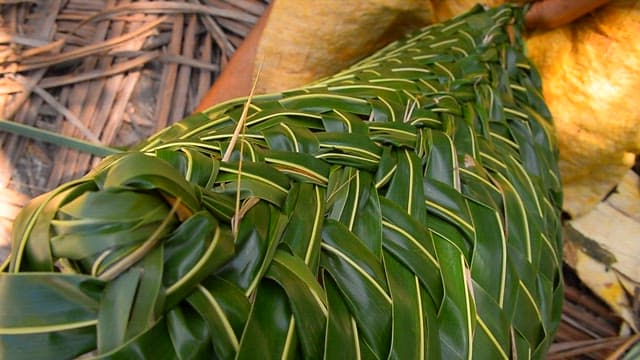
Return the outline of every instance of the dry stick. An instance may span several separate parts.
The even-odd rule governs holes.
[[[568,323],[563,320],[560,322],[554,341],[568,341],[592,339],[592,337],[590,337],[581,332]]]
[[[221,60],[221,64],[223,68],[225,66],[227,61],[233,52],[234,48],[230,41],[229,41],[221,27],[218,24],[214,18],[207,15],[201,15],[200,18],[204,26],[216,42],[222,53]],[[198,0],[189,0],[193,3],[198,3]]]
[[[237,20],[223,18],[219,18],[214,20],[218,28],[224,33],[224,27],[232,33],[236,33],[237,27],[245,24],[249,27],[246,32],[243,36],[250,31],[251,27],[248,25],[253,25],[257,23],[258,20],[250,22],[241,22]],[[201,0],[210,6],[230,10],[237,9],[237,7],[226,2],[218,0]],[[239,45],[233,42],[233,36],[225,35],[225,41],[229,47],[229,51],[227,55],[232,55],[235,50]],[[226,65],[226,60],[222,65]]]
[[[169,116],[173,102],[173,92],[178,70],[178,64],[166,64],[162,71],[162,79],[160,82],[160,95],[158,96],[156,108],[156,131],[163,129],[168,126]],[[168,51],[169,55],[178,55],[182,46],[182,34],[184,26],[184,16],[180,14],[174,17],[173,22],[173,28],[171,32],[171,40],[169,43]]]
[[[570,303],[566,301],[563,306],[563,312],[564,314],[573,318],[579,320],[579,323],[588,326],[589,331],[597,332],[598,335],[606,337],[611,336],[615,336],[617,333],[615,329],[611,328],[607,322],[599,318],[595,318],[578,306]]]
[[[9,106],[5,108],[4,115],[5,117],[10,119],[14,117],[16,113],[24,104],[30,96],[32,92],[33,88],[44,75],[47,69],[41,69],[32,73],[27,77],[26,81],[22,83],[18,83],[22,87],[21,91],[15,94]]]
[[[6,115],[8,98],[12,95],[20,93],[25,90],[24,86],[6,76],[0,78],[0,115],[6,118],[11,118]]]
[[[181,55],[175,55],[163,54],[158,57],[158,61],[165,62],[174,63],[191,67],[198,68],[210,71],[217,71],[220,69],[217,65],[209,63],[204,61],[186,57]]]
[[[597,351],[605,350],[624,342],[626,338],[610,338],[606,340],[608,341],[600,342],[565,351],[548,354],[547,360],[558,360],[570,358],[576,356],[585,354]]]
[[[565,299],[571,302],[577,303],[578,305],[583,307],[594,313],[601,318],[606,318],[610,322],[615,319],[616,320],[620,319],[615,316],[613,316],[611,311],[608,308],[597,302],[592,298],[575,288],[570,286],[565,286],[564,293]]]
[[[99,138],[88,128],[84,125],[80,119],[68,109],[45,90],[37,86],[33,86],[32,91],[38,95],[53,108],[61,114],[65,116],[71,125],[72,125],[83,135],[89,140],[98,143],[100,142]],[[15,80],[19,82],[25,81],[16,76]]]
[[[590,329],[585,325],[581,323],[573,317],[569,316],[571,315],[566,314],[567,308],[563,307],[563,312],[561,317],[562,321],[563,321],[570,325],[577,330],[593,338],[598,338],[602,337],[601,335],[595,332]]]
[[[7,21],[5,26],[7,30],[8,31],[13,34],[18,32],[17,30],[18,22],[17,20],[18,16],[17,11],[18,11],[17,7],[9,7],[8,11],[9,15],[3,20]]]
[[[223,0],[226,2],[236,7],[244,10],[252,14],[259,16],[264,12],[265,6],[263,2],[254,0]]]
[[[0,178],[0,188],[6,187],[13,177],[13,164],[17,164],[20,158],[24,155],[27,142],[22,138],[18,136],[6,134],[6,142],[3,148],[3,153],[8,155],[5,157],[0,154],[0,159],[4,159],[3,172],[4,178]],[[34,98],[30,98],[25,101],[24,105],[16,114],[14,121],[24,124],[33,125],[37,116],[34,110],[39,108],[44,101],[39,97]]]
[[[65,148],[60,148],[56,155],[57,161],[49,176],[48,187],[53,188],[73,176],[79,174],[74,174],[74,169],[70,168],[69,164],[75,164],[78,155],[77,151]],[[72,112],[80,114],[80,119],[87,119],[87,113],[88,105],[93,101],[90,97],[88,103],[86,100],[88,96],[94,97],[98,96],[92,83],[86,82],[75,84],[71,89],[68,100],[68,106]],[[91,38],[93,48],[96,48],[105,43],[110,25],[109,21],[97,23],[93,31]],[[92,70],[96,69],[99,61],[98,57],[89,57],[85,56],[81,62],[83,69]],[[69,136],[76,136],[77,132],[66,123],[63,123],[59,133]],[[115,6],[116,0],[107,0],[105,7]]]
[[[621,359],[623,354],[632,346],[635,344],[640,342],[640,333],[638,333],[632,336],[626,341],[615,351],[606,358],[606,360],[614,360]]]
[[[112,108],[102,136],[103,141],[110,144],[114,142],[118,131],[124,120],[124,115],[127,105],[129,102],[141,75],[141,71],[138,71],[127,74],[119,93],[117,97],[117,101]]]
[[[0,5],[10,5],[26,3],[38,3],[38,0],[0,0]]]
[[[91,17],[81,24],[91,21],[95,21],[105,19],[120,13],[128,13],[133,12],[151,14],[166,14],[170,13],[177,14],[184,14],[188,13],[199,14],[205,14],[213,16],[218,16],[248,22],[257,22],[257,17],[238,10],[234,10],[222,9],[214,7],[175,1],[154,1],[152,2],[139,2],[111,8],[105,10],[99,14]]]
[[[13,220],[21,208],[27,203],[28,199],[24,194],[9,189],[5,188],[0,192],[0,204],[5,205],[0,207],[0,248],[8,248],[10,245],[10,236]]]
[[[239,48],[242,44],[244,42],[244,38],[234,34],[230,33],[229,35],[228,33],[228,38],[234,48],[235,49]]]
[[[82,101],[77,103],[79,107],[80,117],[87,126],[98,135],[102,133],[102,128],[101,124],[104,120],[105,116],[108,111],[103,106],[99,108],[104,96],[113,96],[113,89],[106,89],[107,84],[110,80],[101,78],[87,83],[87,92]],[[69,149],[64,149],[67,153],[67,160],[64,167],[64,171],[62,179],[63,182],[70,181],[76,176],[85,172],[89,163],[90,155]],[[124,23],[117,21],[106,21],[99,23],[99,28],[96,32],[94,39],[101,42],[107,41],[112,37],[118,37],[123,33],[124,27]],[[104,69],[110,67],[113,61],[113,57],[103,56],[86,59],[92,69]]]
[[[106,126],[103,132],[103,140],[108,143],[111,143],[116,139],[117,131],[120,127],[124,119],[124,114],[131,97],[141,75],[141,71],[139,70],[127,74],[122,86],[116,102],[112,109]]]
[[[136,56],[135,58],[118,63],[106,69],[99,69],[88,71],[82,73],[48,77],[44,78],[40,81],[39,86],[44,89],[63,86],[115,75],[143,66],[151,61],[157,61],[169,63],[175,63],[212,72],[218,71],[219,67],[215,64],[211,63],[210,56],[205,59],[204,57],[200,60],[181,56],[162,54],[158,51],[128,51],[126,52],[111,53],[108,55],[119,56]],[[14,82],[10,82],[6,79],[0,79],[0,95],[17,93],[23,91],[24,87]]]
[[[10,181],[12,173],[12,164],[5,155],[6,151],[0,151],[0,188],[6,189]],[[18,136],[13,136],[9,137],[8,134],[0,134],[0,146],[8,139],[14,139]]]
[[[97,102],[97,106],[90,106],[90,111],[87,112],[89,122],[95,131],[102,134],[108,123],[107,121],[114,112],[114,103],[119,92],[124,78],[124,74],[118,74],[100,82],[100,87],[102,95],[99,102]],[[74,173],[79,173],[87,171],[90,166],[91,158],[97,159],[88,153],[79,153],[75,165]],[[142,46],[144,42],[144,38],[136,38],[122,45],[128,47],[132,50],[139,50]],[[122,21],[114,21],[111,27],[110,32],[117,35],[124,30],[126,23]],[[105,58],[105,66],[111,66],[112,59]],[[122,114],[125,107],[121,107],[122,112],[118,123],[121,123]]]
[[[186,113],[186,108],[191,72],[191,67],[184,65],[180,65],[178,72],[177,79],[175,84],[174,101],[170,118],[170,123],[175,123],[184,117]],[[197,28],[197,17],[194,15],[190,15],[186,31],[183,37],[184,39],[181,55],[185,57],[193,57],[195,48],[195,39]]]
[[[2,161],[2,168],[4,177],[0,179],[0,183],[8,183],[12,176],[12,163],[16,163],[18,154],[22,154],[26,143],[15,135],[5,135],[0,138],[0,143],[5,143],[1,150],[6,154],[12,154],[13,162]],[[38,30],[34,32],[34,36],[41,37],[50,40],[54,37],[55,31],[55,24],[56,18],[62,6],[60,0],[53,0],[45,10],[48,15],[42,19],[38,25]],[[22,93],[14,95],[11,108],[5,108],[4,115],[10,118],[14,118],[15,114],[22,108],[30,102],[31,89],[30,88]],[[18,16],[16,7],[11,7],[11,11],[14,15],[9,17],[9,30],[12,33],[17,33]],[[37,71],[30,76],[29,83],[35,85],[44,75],[45,69]],[[30,125],[35,124],[36,116],[31,116],[23,118],[17,119],[23,123]],[[36,103],[42,100],[35,100]],[[0,156],[0,160],[4,157]]]
[[[239,35],[244,38],[251,31],[253,23],[249,24],[226,19],[219,19],[218,21],[222,27],[237,35]]]
[[[95,55],[106,51],[134,38],[147,34],[156,28],[160,24],[166,20],[165,16],[149,23],[142,27],[124,35],[101,42],[97,44],[93,44],[59,54],[48,56],[41,56],[33,58],[23,59],[18,59],[15,61],[22,60],[22,63],[16,66],[12,71],[20,72],[30,70],[37,69],[73,60],[84,58],[90,55]],[[5,73],[8,71],[0,71],[0,73]]]
[[[169,118],[173,101],[173,95],[176,77],[178,68],[177,64],[170,63],[164,66],[162,74],[162,79],[160,85],[161,92],[157,99],[156,112],[156,131],[163,129],[168,125]],[[181,48],[184,23],[184,19],[183,15],[179,14],[174,17],[172,37],[168,47],[168,53],[171,55],[179,55]]]
[[[36,121],[38,118],[38,110],[42,107],[44,100],[40,97],[30,97],[16,115],[14,121],[21,124],[35,125]],[[21,158],[28,157],[27,153],[28,145],[32,144],[32,142],[22,138],[15,136],[11,139],[11,143],[7,144],[7,149],[11,149],[13,151],[6,154],[10,154],[10,162],[13,164],[18,164]],[[39,186],[34,186],[34,181],[43,180],[32,176],[27,176],[26,179],[12,179],[15,181],[20,181],[20,187],[27,195],[36,195],[48,190],[39,184]],[[35,148],[39,144],[33,144]]]
[[[244,141],[244,135],[246,120],[248,113],[248,109],[249,109],[262,67],[262,61],[260,64],[250,92],[244,105],[242,113],[226,151],[222,159],[225,162],[229,161],[236,143],[242,132],[243,139],[240,144],[240,154],[238,166],[236,193],[236,199],[235,208],[232,226],[232,231],[235,237],[237,235],[239,223],[241,219],[240,212],[240,200],[241,180],[243,159]]]
[[[211,71],[219,71],[219,66],[203,59],[196,59],[192,57],[188,57],[183,55],[178,55],[160,54],[153,60],[161,62],[171,62],[176,63],[179,65],[186,65],[190,67],[195,68],[203,69]],[[147,50],[140,50],[136,51],[112,51],[107,54],[118,57],[132,57],[139,56],[150,53],[155,53],[155,51],[151,52]],[[196,30],[196,34],[198,33]]]
[[[56,17],[60,11],[61,7],[61,0],[53,0],[45,10],[48,14],[39,26],[39,31],[36,32],[35,36],[41,36],[50,40],[54,38]],[[16,95],[13,99],[11,108],[5,110],[3,115],[7,118],[13,118],[18,109],[22,106],[31,93],[30,89],[26,89],[28,90]],[[29,75],[29,82],[35,84],[45,75],[45,68]],[[1,69],[0,73],[5,73]]]
[[[126,72],[133,69],[142,67],[149,62],[159,58],[159,54],[158,50],[153,52],[144,52],[139,56],[133,59],[117,63],[109,68],[103,69],[98,69],[77,74],[73,74],[44,78],[40,83],[40,87],[44,88],[57,87],[111,76]]]
[[[11,36],[9,41],[13,44],[16,44],[32,46],[37,46],[30,49],[23,51],[18,55],[14,55],[2,60],[5,62],[17,61],[21,59],[37,56],[44,53],[58,52],[62,49],[65,44],[65,40],[61,39],[51,42],[47,42],[38,39],[34,39],[17,36]],[[40,45],[35,45],[42,42],[46,42],[44,44]]]
[[[587,347],[585,346],[604,345],[610,347],[612,342],[621,342],[627,339],[627,337],[614,336],[614,337],[599,338],[595,339],[581,340],[573,340],[561,342],[554,343],[550,346],[549,355],[553,355],[577,349]]]
[[[201,101],[211,86],[211,72],[204,69],[200,69],[199,73],[197,89],[196,93],[195,102],[192,107],[195,108]],[[212,37],[208,36],[204,38],[204,43],[201,47],[201,55],[202,61],[210,63],[212,58]]]

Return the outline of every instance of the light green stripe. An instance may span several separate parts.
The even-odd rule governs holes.
[[[18,327],[14,328],[8,327],[0,328],[0,335],[23,335],[55,332],[64,331],[82,328],[97,325],[98,321],[97,319],[93,319],[80,322],[64,323],[62,324],[48,325],[29,327]]]
[[[295,319],[293,315],[292,314],[289,321],[289,325],[282,354],[281,355],[281,360],[283,360],[291,358],[291,355],[288,353],[292,350],[293,338],[295,327]]]
[[[486,324],[478,314],[476,314],[476,319],[481,328],[489,338],[498,350],[502,358],[503,359],[508,360],[509,358],[502,348],[497,340]]]
[[[444,213],[450,217],[454,219],[459,223],[472,232],[474,232],[474,230],[472,226],[466,221],[451,211],[432,201],[426,200],[425,203],[426,205],[434,208]]]
[[[330,149],[349,150],[353,152],[365,155],[367,155],[375,159],[380,160],[380,156],[372,152],[355,147],[351,146],[340,145],[328,144],[324,143],[326,144],[321,143],[320,146],[321,148]],[[322,155],[318,155],[318,158],[319,157],[327,154],[320,154]]]
[[[418,305],[419,331],[419,353],[420,359],[424,360],[426,358],[425,353],[426,348],[424,339],[425,335],[425,329],[424,331],[425,326],[424,321],[424,310],[422,304],[422,298],[420,289],[420,285],[418,277],[414,275],[414,281],[416,292],[416,298]]]
[[[304,169],[305,172],[311,174],[314,179],[324,183],[328,183],[328,178],[319,173],[316,172],[306,167],[304,167],[299,164],[288,162],[284,160],[280,159],[276,159],[269,157],[265,157],[265,161],[268,163],[283,165],[289,167],[293,169]],[[294,171],[289,171],[286,169],[278,169],[285,172],[300,174]]]
[[[516,200],[517,204],[523,219],[524,225],[524,230],[526,245],[527,256],[527,260],[531,263],[533,262],[532,257],[532,249],[528,219],[528,215],[523,201],[518,192],[515,188],[501,173],[496,173],[507,185],[512,191]]]
[[[524,291],[526,295],[530,301],[532,305],[533,306],[537,316],[541,323],[542,323],[542,316],[539,308],[537,303],[536,303],[534,298],[529,291],[529,290],[525,285],[522,280],[519,280],[519,284],[520,286]]]
[[[345,158],[350,159],[359,160],[374,164],[379,164],[376,160],[358,156],[346,154],[331,153],[328,153],[324,154],[318,155],[315,157],[320,159],[333,158]]]
[[[220,228],[216,228],[215,233],[211,242],[211,243],[204,254],[192,268],[182,277],[172,285],[166,289],[166,294],[169,295],[175,291],[186,282],[189,281],[192,276],[197,273],[200,269],[208,260],[212,252],[216,249],[220,236]]]
[[[206,288],[199,284],[197,286],[198,291],[200,291],[210,304],[213,310],[216,314],[219,319],[221,319],[224,330],[234,349],[237,352],[239,348],[239,342],[227,317],[222,309],[219,304]]]
[[[279,185],[278,184],[263,177],[258,176],[254,174],[246,172],[242,172],[242,176],[245,177],[257,180],[264,183],[268,184],[280,191],[286,194],[288,191],[287,189]],[[234,174],[238,174],[238,169],[226,166],[221,166],[220,169],[227,172]]]
[[[393,303],[392,299],[389,296],[379,284],[363,269],[356,263],[346,255],[334,247],[325,243],[322,243],[322,248],[336,255],[341,258],[348,263],[359,273],[372,284],[372,285],[382,296],[389,304]]]
[[[436,268],[440,268],[438,261],[425,249],[415,237],[408,232],[394,224],[388,221],[382,220],[383,227],[384,226],[400,234],[411,241],[416,246],[420,249],[420,251],[426,255]]]

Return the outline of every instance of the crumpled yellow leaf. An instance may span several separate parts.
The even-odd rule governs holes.
[[[528,40],[529,55],[542,73],[544,96],[554,117],[560,150],[560,169],[564,186],[564,210],[575,217],[590,211],[619,181],[632,164],[635,154],[640,152],[640,10],[640,0],[618,0],[611,2],[592,13],[573,23],[554,30],[533,33]],[[299,86],[336,72],[406,32],[427,24],[444,20],[468,10],[477,0],[368,0],[352,1],[330,0],[303,2],[292,0],[277,0],[258,48],[258,63],[261,67],[257,91],[262,92],[280,91]],[[485,4],[491,6],[506,2],[504,0],[487,0]]]
[[[554,117],[561,157],[560,168],[564,186],[564,209],[575,217],[590,210],[616,185],[633,163],[635,153],[640,152],[640,31],[640,0],[614,1],[579,20],[569,25],[550,31],[533,34],[528,40],[529,55],[540,70],[543,81],[543,95]]]
[[[640,242],[637,237],[640,232],[640,177],[632,171],[627,172],[616,191],[603,202],[598,203],[592,211],[569,222],[565,239],[565,259],[576,271],[581,280],[598,295],[637,332],[640,319],[635,318],[629,297],[640,295]]]
[[[614,312],[624,320],[626,324],[637,332],[633,312],[624,288],[620,282],[618,275],[604,264],[591,257],[583,250],[579,248],[574,248],[570,245],[565,247],[565,253],[571,254],[571,267],[575,269],[576,273],[583,283],[608,304]]]

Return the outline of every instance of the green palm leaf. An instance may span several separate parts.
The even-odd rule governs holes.
[[[538,75],[523,53],[521,8],[505,6],[491,10],[477,7],[461,17],[422,30],[388,46],[345,71],[300,89],[251,98],[246,117],[246,128],[231,142],[248,99],[236,99],[192,116],[150,138],[131,151],[110,156],[88,175],[33,201],[15,221],[12,255],[0,276],[0,358],[71,358],[92,351],[97,358],[360,358],[434,359],[543,358],[558,324],[562,300],[560,216],[561,194],[552,124],[541,96]]]

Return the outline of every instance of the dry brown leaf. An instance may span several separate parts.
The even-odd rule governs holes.
[[[3,5],[15,4],[28,3],[36,3],[39,1],[37,0],[0,0],[0,4]]]
[[[216,42],[221,51],[222,55],[223,62],[227,63],[226,62],[235,49],[225,34],[223,30],[212,17],[208,16],[202,16],[200,19],[204,26],[211,35],[211,36]],[[198,0],[189,0],[193,3],[198,4]]]
[[[128,13],[163,14],[204,14],[212,16],[229,18],[250,23],[256,23],[257,17],[244,11],[229,9],[222,9],[217,7],[188,3],[177,1],[141,1],[139,2],[112,7],[104,10],[100,13],[90,17],[85,22],[97,21],[107,19],[119,14]]]
[[[640,319],[635,317],[629,297],[640,291],[640,242],[637,237],[640,232],[640,177],[632,171],[628,171],[615,193],[599,204],[591,211],[583,216],[569,222],[570,230],[566,237],[567,249],[566,260],[576,271],[581,280],[612,307],[637,332]]]
[[[39,84],[40,88],[46,88],[62,86],[95,79],[110,76],[128,71],[140,67],[149,62],[159,57],[160,53],[156,51],[154,52],[143,52],[137,57],[130,60],[117,63],[107,69],[98,69],[78,74],[73,74],[51,77],[43,78]]]
[[[84,58],[90,55],[98,54],[109,50],[125,42],[148,33],[167,19],[163,17],[150,22],[131,32],[124,35],[112,38],[96,44],[89,45],[76,49],[58,54],[25,58],[19,57],[11,61],[20,61],[20,63],[4,72],[18,72],[42,68],[68,61]]]
[[[100,143],[99,137],[95,134],[73,113],[62,104],[53,96],[41,87],[37,85],[30,84],[19,76],[13,78],[20,83],[26,88],[28,88],[39,96],[53,108],[65,117],[69,123],[70,123],[87,139],[96,143]]]

